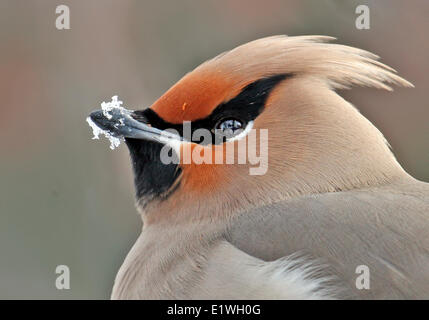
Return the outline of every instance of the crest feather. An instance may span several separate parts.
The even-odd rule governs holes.
[[[243,85],[265,76],[281,73],[292,73],[298,75],[310,75],[324,79],[333,88],[347,88],[356,85],[392,90],[391,85],[396,85],[408,87],[413,87],[411,83],[396,74],[394,69],[378,61],[379,57],[376,55],[364,50],[344,45],[328,43],[336,38],[325,36],[297,36],[293,37],[283,36],[273,36],[253,41],[226,52],[203,64],[195,70],[212,69],[225,72],[235,78],[235,74],[242,74]]]

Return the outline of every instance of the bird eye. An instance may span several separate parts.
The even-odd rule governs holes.
[[[218,122],[215,127],[216,132],[217,132],[223,135],[228,138],[233,136],[242,131],[240,130],[243,129],[243,124],[240,120],[229,118],[231,119],[224,119]]]

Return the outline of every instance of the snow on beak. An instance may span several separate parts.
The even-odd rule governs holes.
[[[122,102],[118,101],[116,95],[110,103],[102,103],[102,110],[97,110],[92,112],[86,120],[93,130],[94,138],[92,139],[99,139],[99,134],[104,134],[111,142],[111,149],[113,149],[119,145],[122,138],[128,138],[139,139],[158,142],[164,144],[172,144],[176,145],[183,140],[181,136],[165,130],[161,130],[151,126],[150,124],[139,116],[139,121],[133,118],[133,111],[121,107]]]

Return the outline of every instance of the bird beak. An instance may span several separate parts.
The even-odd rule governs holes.
[[[163,144],[167,144],[173,141],[178,142],[184,140],[181,136],[168,131],[155,128],[150,125],[147,120],[140,115],[138,116],[139,121],[133,118],[135,112],[122,108],[114,108],[108,111],[104,110],[97,110],[91,113],[89,117],[90,119],[96,126],[117,138],[131,138],[158,142]]]

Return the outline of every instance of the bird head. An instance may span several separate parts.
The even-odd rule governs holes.
[[[351,189],[385,182],[403,173],[381,133],[350,104],[334,91],[357,85],[370,86],[390,90],[389,84],[412,86],[409,82],[396,75],[393,69],[377,61],[378,57],[366,51],[342,45],[327,43],[333,38],[322,36],[274,36],[253,41],[226,52],[204,63],[186,75],[147,109],[130,112],[121,131],[111,125],[115,119],[100,120],[119,136],[123,136],[130,151],[134,172],[138,207],[149,222],[168,216],[207,216],[226,215],[252,206],[301,195]]]

